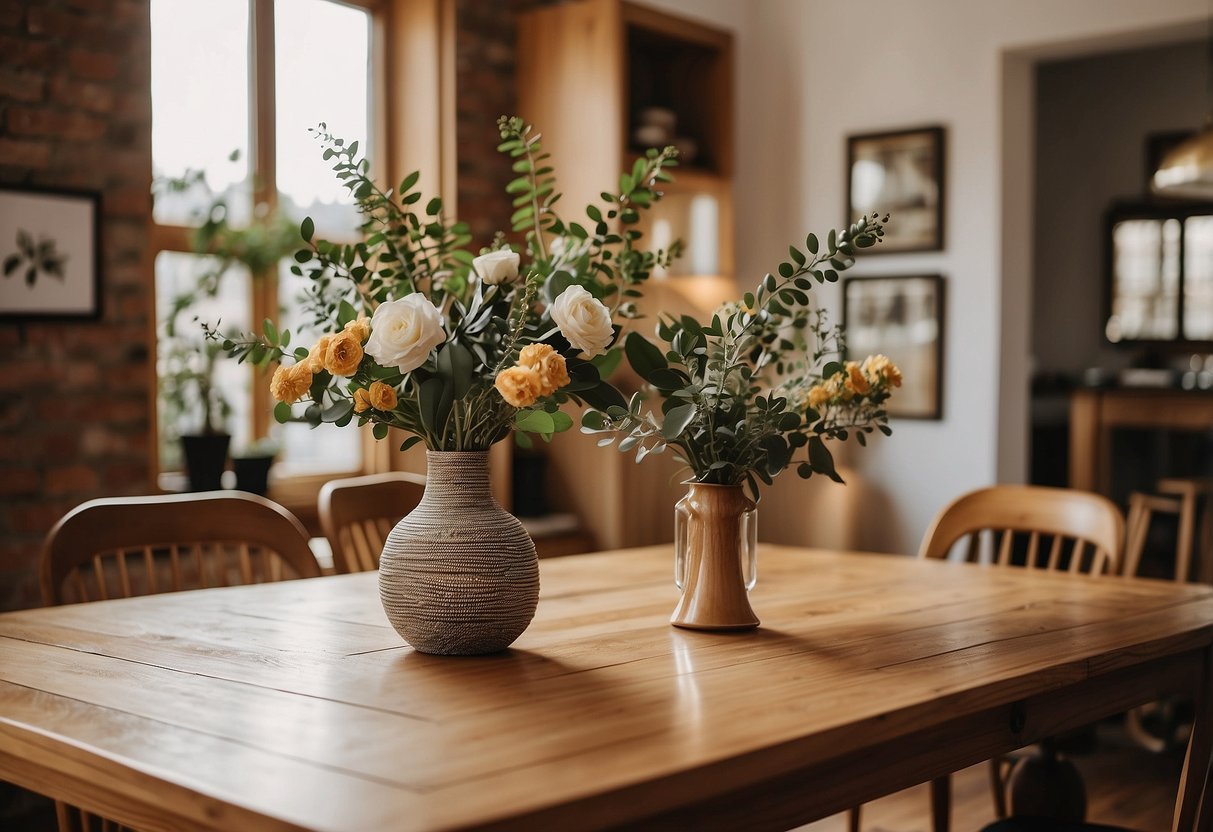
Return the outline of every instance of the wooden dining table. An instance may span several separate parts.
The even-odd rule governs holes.
[[[667,623],[676,600],[670,546],[544,560],[537,618],[510,650],[493,656],[456,658],[421,655],[405,645],[384,618],[373,572],[0,614],[0,777],[138,828],[151,830],[590,829],[625,827],[696,829],[787,829],[1174,692],[1195,697],[1196,714],[1187,763],[1177,794],[1174,830],[1195,830],[1210,759],[1210,694],[1213,588],[1109,577],[1096,578],[888,556],[762,546],[752,603],[763,624],[754,632],[720,633],[679,630]]]

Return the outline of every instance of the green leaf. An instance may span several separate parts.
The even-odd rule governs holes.
[[[376,423],[372,430],[373,435],[376,440],[381,440],[387,437],[389,430],[389,425],[382,423]]]
[[[694,419],[697,413],[697,406],[693,404],[687,404],[674,407],[666,413],[661,432],[667,441],[672,441],[678,438]]]
[[[562,432],[567,430],[572,427],[574,423],[572,417],[560,409],[550,414],[554,424],[554,428],[553,432]]]
[[[290,404],[283,402],[279,402],[274,406],[273,414],[276,421],[281,424],[288,422],[291,418],[292,412]]]
[[[668,364],[661,350],[637,332],[630,332],[625,340],[625,351],[630,364],[637,374],[643,378],[647,379],[653,371],[667,368]]]
[[[475,359],[472,353],[462,344],[457,341],[448,341],[440,350],[436,360],[437,372],[450,383],[453,399],[463,399],[472,385]]]
[[[542,410],[519,410],[515,416],[515,426],[517,430],[543,434],[550,434],[556,431],[554,416]]]
[[[604,429],[606,423],[603,414],[596,410],[587,410],[582,413],[581,424],[582,428],[591,431],[598,431]]]
[[[433,377],[421,383],[418,388],[418,403],[423,426],[432,434],[441,435],[445,426],[446,418],[450,413],[452,398],[449,385],[440,377]]]
[[[346,300],[342,300],[338,306],[337,322],[339,326],[343,327],[348,323],[357,319],[357,312],[353,306]]]
[[[606,412],[613,407],[626,410],[627,400],[615,387],[603,381],[598,386],[588,390],[581,391],[577,394],[589,407]]]
[[[422,441],[422,437],[415,435],[409,437],[400,445],[399,449],[400,453],[405,451]]]
[[[797,266],[801,266],[805,265],[806,261],[805,255],[793,246],[789,246],[789,251],[790,255]]]
[[[810,254],[816,255],[819,250],[819,241],[815,234],[810,233],[806,239],[806,246]]]
[[[835,464],[831,453],[819,436],[814,435],[810,437],[808,448],[809,454],[809,459],[814,471],[825,475],[835,482],[843,483],[844,481],[835,469]]]
[[[399,194],[404,195],[419,181],[420,175],[420,171],[414,171],[406,176],[402,181],[398,190]]]
[[[617,348],[613,348],[604,353],[594,357],[590,361],[598,371],[600,378],[604,380],[609,378],[615,371],[619,365],[624,355],[624,350]]]
[[[311,242],[314,235],[315,228],[313,219],[309,216],[302,221],[300,228],[300,234],[302,239],[307,242]]]
[[[791,263],[785,262],[779,264],[778,271],[781,276],[785,278],[789,278],[795,273],[795,269]]]
[[[278,340],[278,334],[277,329],[272,321],[268,317],[263,320],[263,332],[268,342],[272,344],[277,344]]]

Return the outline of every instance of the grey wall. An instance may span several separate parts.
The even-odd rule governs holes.
[[[1113,347],[1102,338],[1104,290],[1103,215],[1112,199],[1143,196],[1145,140],[1149,133],[1198,128],[1203,122],[1209,107],[1207,42],[1196,41],[1161,47],[1037,65],[1036,166],[1032,346],[1036,371],[1074,371],[1096,366],[1114,368],[1129,366],[1135,350]]]

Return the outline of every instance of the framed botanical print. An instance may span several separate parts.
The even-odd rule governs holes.
[[[99,265],[100,261],[99,223],[100,219],[100,195],[94,192],[5,187],[0,187],[0,319],[98,318],[100,311]]]
[[[887,355],[902,371],[903,386],[889,399],[887,409],[891,417],[926,419],[942,419],[944,351],[944,281],[940,275],[913,275],[909,276],[858,277],[846,278],[843,289],[843,322],[846,335],[846,354],[853,359],[876,353]]]
[[[944,245],[944,176],[945,130],[939,126],[851,136],[847,140],[848,163],[847,214],[849,224],[872,212],[891,215],[882,244],[870,250],[876,253],[912,252],[942,250]]]

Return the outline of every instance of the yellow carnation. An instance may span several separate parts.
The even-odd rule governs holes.
[[[533,369],[518,366],[505,369],[496,376],[495,386],[506,402],[517,409],[532,406],[541,394],[542,384],[538,372]]]
[[[323,360],[325,369],[334,375],[347,377],[353,375],[357,370],[363,358],[364,351],[357,335],[353,332],[348,330],[333,335]]]
[[[524,368],[534,370],[538,376],[540,383],[540,396],[548,396],[571,382],[565,359],[550,346],[546,344],[531,344],[521,350],[518,365]]]
[[[276,401],[290,403],[296,402],[306,394],[312,384],[313,374],[306,363],[302,362],[290,366],[280,365],[275,371],[270,382],[270,394]]]
[[[845,387],[854,394],[861,395],[867,394],[872,387],[856,362],[851,361],[846,363],[845,370],[847,377],[845,381]]]
[[[361,388],[353,390],[354,413],[361,413],[372,408],[370,396],[368,390]]]
[[[886,382],[894,387],[900,387],[902,382],[902,374],[899,368],[886,356],[882,354],[868,356],[863,363],[862,370],[866,377],[873,383]]]
[[[370,321],[365,315],[361,315],[355,320],[349,322],[344,326],[345,331],[353,333],[360,343],[364,343],[370,335]]]
[[[829,402],[832,394],[825,384],[819,384],[814,386],[809,390],[808,397],[808,406],[816,410]]]
[[[327,353],[329,345],[333,337],[333,334],[324,334],[317,342],[309,352],[305,361],[311,373],[317,373],[324,369],[325,357]]]
[[[367,392],[370,403],[374,409],[382,411],[390,411],[396,407],[398,399],[396,391],[392,386],[380,381],[375,381],[370,386]]]

